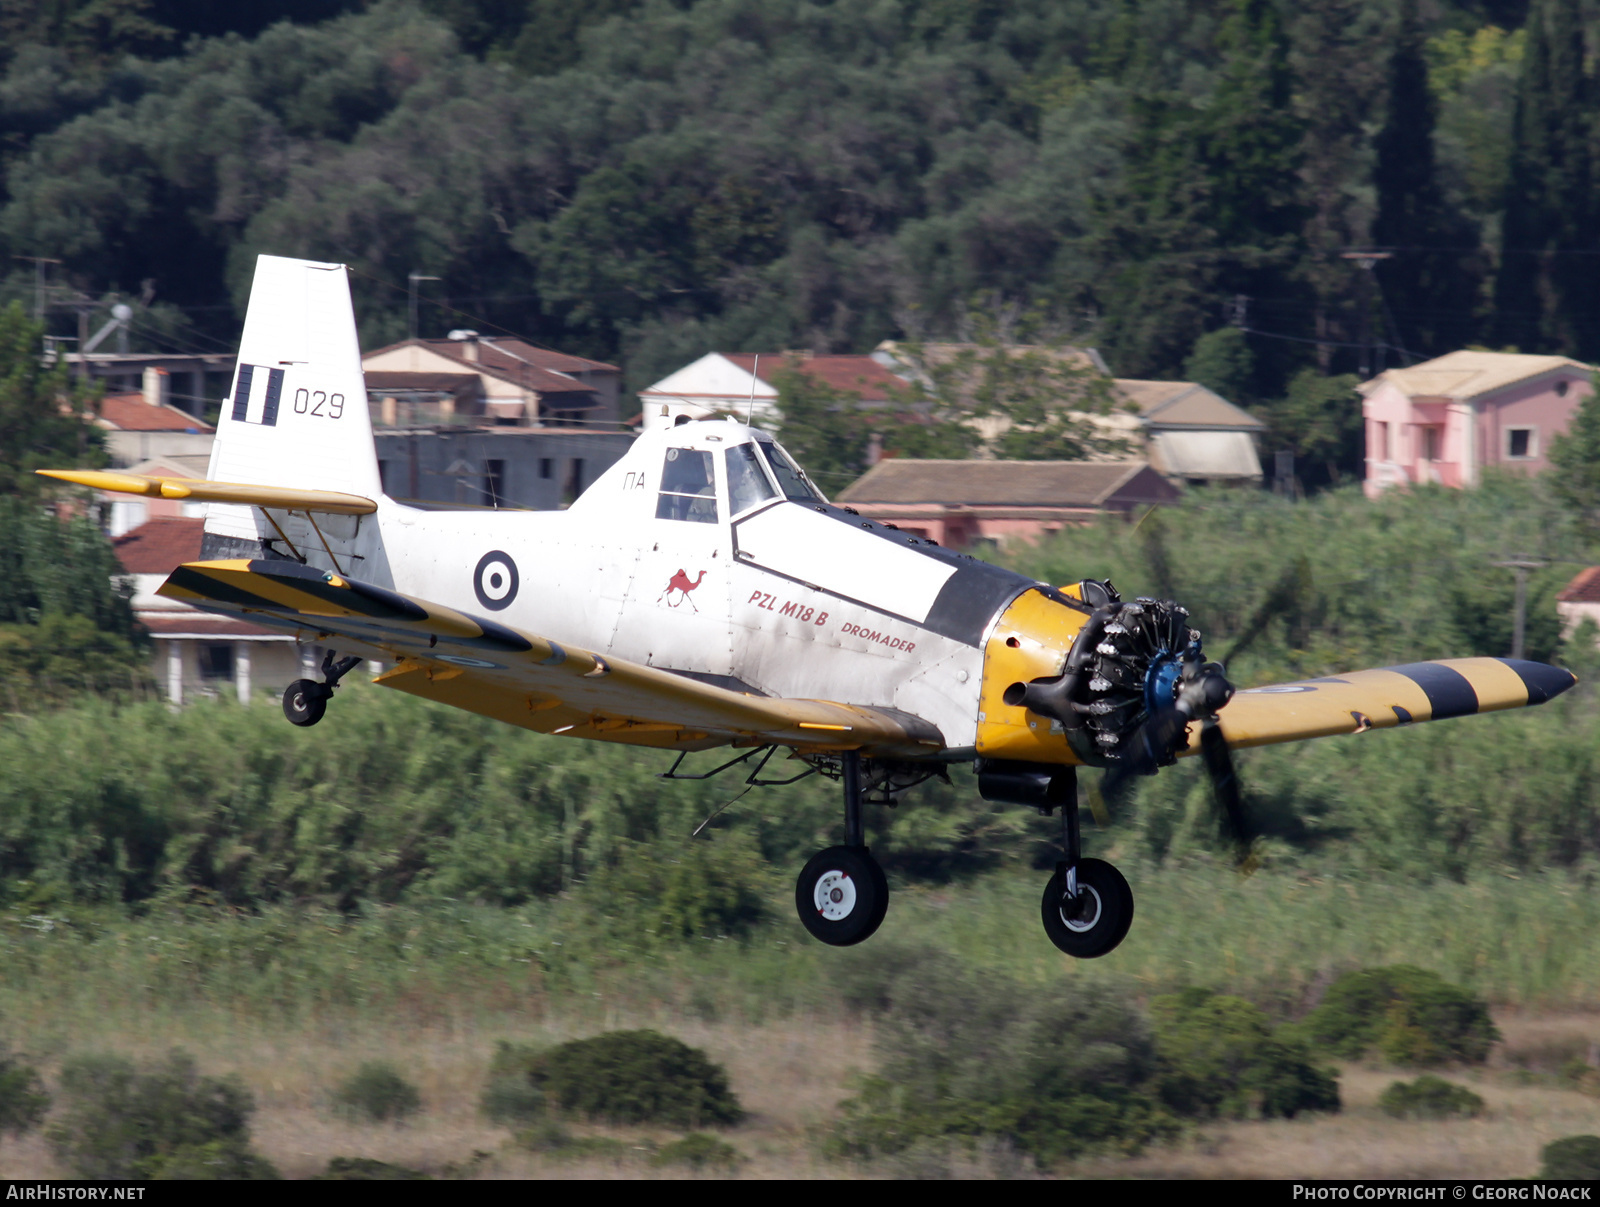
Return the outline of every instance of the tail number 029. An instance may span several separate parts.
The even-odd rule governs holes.
[[[322,391],[311,391],[301,388],[296,390],[293,406],[295,413],[307,414],[338,419],[342,417],[345,401],[343,394],[335,393],[330,395]]]

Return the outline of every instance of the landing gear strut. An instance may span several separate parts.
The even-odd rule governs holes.
[[[333,650],[328,650],[325,655],[322,666],[324,682],[305,679],[296,680],[285,689],[282,705],[286,718],[296,726],[307,727],[317,724],[325,715],[327,704],[342,677],[363,661],[359,657],[351,656],[335,661]]]
[[[1049,938],[1061,951],[1078,958],[1094,958],[1111,952],[1127,934],[1133,918],[1133,897],[1125,878],[1109,862],[1081,857],[1075,768],[1065,768],[1055,774],[1066,779],[1065,785],[1051,785],[1059,799],[1062,816],[1064,857],[1046,886],[1041,906],[1042,922]]]
[[[801,872],[796,885],[796,906],[801,922],[814,937],[833,946],[849,946],[867,939],[878,929],[886,914],[889,893],[884,873],[863,842],[861,811],[862,793],[859,754],[850,751],[842,756],[843,786],[845,802],[845,845],[828,848],[814,856]]]

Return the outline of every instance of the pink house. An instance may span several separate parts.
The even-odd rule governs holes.
[[[1365,489],[1370,498],[1393,486],[1432,482],[1453,487],[1474,485],[1485,467],[1503,467],[1535,473],[1545,470],[1550,438],[1566,430],[1576,405],[1592,392],[1592,366],[1564,357],[1462,350],[1407,368],[1389,370],[1362,385],[1366,456]]]

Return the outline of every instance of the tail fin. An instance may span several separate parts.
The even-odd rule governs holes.
[[[382,494],[346,267],[263,255],[258,258],[232,390],[223,405],[207,477],[213,481],[339,492],[378,500]],[[206,517],[207,546],[216,548],[229,540],[255,542],[263,535],[252,507],[213,502]]]

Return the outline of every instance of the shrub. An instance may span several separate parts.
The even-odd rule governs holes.
[[[400,1121],[418,1112],[421,1107],[420,1095],[415,1086],[405,1080],[391,1062],[373,1061],[362,1064],[356,1073],[342,1084],[334,1096],[336,1107],[349,1118],[370,1122]]]
[[[498,1042],[496,1052],[491,1061],[488,1081],[480,1100],[480,1109],[483,1115],[492,1122],[504,1124],[524,1123],[540,1117],[545,1107],[545,1093],[535,1081],[536,1071],[544,1052],[542,1048],[502,1040]]]
[[[672,849],[662,843],[646,844],[620,843],[613,859],[597,871],[584,886],[583,896],[616,922],[628,938],[661,941],[745,935],[765,917],[764,869],[760,853],[746,836],[720,833],[715,839],[691,841]]]
[[[42,1121],[49,1107],[50,1097],[44,1090],[38,1072],[30,1065],[23,1063],[22,1058],[0,1047],[0,1131],[19,1136],[37,1127]]]
[[[565,1158],[596,1157],[610,1159],[620,1159],[628,1154],[629,1146],[622,1141],[609,1137],[575,1137],[560,1123],[552,1119],[546,1119],[516,1135],[516,1145],[528,1151]]]
[[[673,1165],[686,1165],[697,1170],[709,1168],[732,1169],[745,1159],[735,1147],[706,1133],[694,1132],[662,1147],[651,1160],[651,1164],[658,1167]]]
[[[1380,1110],[1393,1118],[1425,1119],[1470,1118],[1480,1115],[1485,1108],[1484,1100],[1474,1092],[1431,1074],[1422,1074],[1414,1082],[1395,1081],[1384,1091],[1379,1100]]]
[[[144,1072],[122,1057],[108,1055],[75,1057],[64,1064],[59,1086],[64,1110],[47,1135],[58,1158],[76,1177],[97,1180],[188,1178],[223,1179],[277,1178],[276,1169],[249,1148],[249,1119],[254,1109],[253,1098],[236,1077],[201,1077],[190,1056],[175,1050],[163,1064]]]
[[[1332,985],[1322,1003],[1305,1020],[1304,1031],[1315,1043],[1339,1056],[1354,1060],[1374,1049],[1394,1064],[1424,1067],[1456,1062],[1482,1063],[1499,1034],[1482,999],[1428,971],[1409,966],[1395,966],[1347,974]]]
[[[1335,1073],[1314,1066],[1304,1041],[1290,1035],[1276,1035],[1265,1013],[1245,1000],[1204,989],[1189,989],[1175,995],[1156,998],[1151,1005],[1157,1043],[1163,1066],[1159,1086],[1160,1098],[1178,1114],[1193,1117],[1293,1117],[1304,1111],[1339,1111],[1340,1101]]]
[[[526,1077],[531,1089],[538,1092],[549,1106],[564,1113],[616,1123],[657,1123],[681,1127],[736,1123],[744,1114],[736,1096],[729,1090],[726,1072],[702,1051],[652,1030],[610,1032],[553,1047],[528,1065]]]
[[[1541,1150],[1542,1166],[1539,1176],[1543,1178],[1591,1180],[1600,1179],[1600,1136],[1588,1135],[1577,1135],[1554,1141]]]
[[[324,1173],[314,1180],[430,1180],[430,1175],[420,1171],[368,1158],[336,1156],[330,1159]]]
[[[894,1156],[987,1138],[1016,1148],[1043,1164],[1092,1150],[1131,1151],[1176,1132],[1178,1120],[1155,1092],[1159,1063],[1148,1025],[1121,993],[1100,985],[1076,983],[1057,992],[1024,991],[1015,984],[934,961],[907,969],[888,986],[873,990],[893,1006],[880,1020],[877,1041],[881,1072],[863,1081],[825,1147],[836,1157]]]

